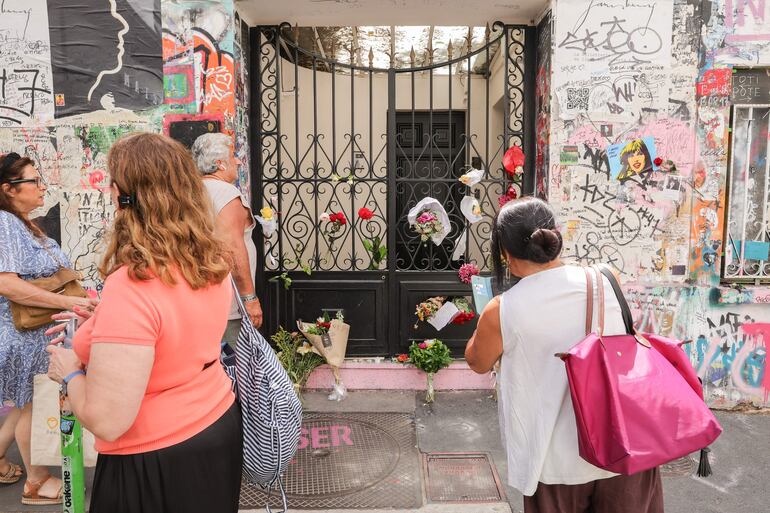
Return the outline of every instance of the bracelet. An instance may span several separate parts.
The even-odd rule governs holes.
[[[85,376],[86,374],[84,370],[80,369],[71,373],[65,377],[62,380],[64,384],[68,384],[71,380],[75,378],[76,376],[81,375]]]
[[[240,297],[243,303],[247,303],[260,300],[256,294],[249,294],[247,295],[240,296]]]

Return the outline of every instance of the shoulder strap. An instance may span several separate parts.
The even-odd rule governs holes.
[[[620,306],[627,335],[635,335],[635,329],[633,323],[633,318],[630,309],[621,289],[620,285],[611,270],[603,264],[599,266],[597,266],[601,273],[607,278],[611,285]]]
[[[588,269],[584,267],[583,269],[585,273],[586,281],[586,313],[585,330],[586,336],[590,334],[592,330],[593,312],[593,279],[591,273]]]
[[[598,310],[599,314],[598,329],[598,335],[602,337],[605,323],[605,298],[604,283],[601,275],[599,271],[595,266],[590,269],[595,273],[596,285],[597,290],[598,288],[598,297],[599,305]]]

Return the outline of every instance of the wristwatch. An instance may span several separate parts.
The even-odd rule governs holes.
[[[241,299],[243,303],[247,303],[260,300],[256,294],[248,294],[246,295],[240,296]]]
[[[62,394],[66,396],[67,392],[68,383],[73,379],[79,375],[85,376],[86,372],[84,370],[80,369],[69,374],[63,378],[61,388]]]

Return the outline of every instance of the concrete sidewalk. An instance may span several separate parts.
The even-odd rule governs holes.
[[[770,513],[770,489],[767,485],[770,474],[770,415],[718,412],[718,417],[724,428],[724,433],[712,447],[711,460],[715,474],[706,480],[692,476],[664,478],[666,513]],[[439,392],[434,405],[423,405],[423,392],[352,392],[344,402],[328,402],[324,394],[307,392],[302,396],[307,410],[322,412],[401,412],[414,414],[417,431],[418,447],[421,452],[484,452],[489,454],[504,483],[507,473],[504,454],[500,440],[495,401],[488,392]],[[506,485],[507,503],[477,504],[429,504],[418,510],[425,513],[520,513],[522,509],[522,496]],[[21,484],[0,486],[0,513],[61,511],[61,507],[25,507],[20,504]],[[12,461],[20,461],[15,447],[9,454]],[[369,513],[384,513],[379,510],[360,510]],[[407,513],[399,510],[387,510],[387,513]],[[351,513],[359,510],[328,510]],[[244,511],[265,511],[253,509]]]

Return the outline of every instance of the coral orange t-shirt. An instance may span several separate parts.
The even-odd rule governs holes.
[[[129,279],[126,267],[122,267],[106,278],[100,302],[92,318],[83,323],[74,338],[73,347],[80,360],[87,364],[92,344],[111,343],[153,346],[155,351],[154,360],[146,391],[136,418],[129,430],[113,442],[96,439],[96,450],[105,454],[137,454],[172,446],[193,437],[211,425],[227,411],[234,401],[230,380],[219,363],[220,342],[226,326],[232,297],[232,288],[228,278],[219,284],[194,291],[179,274],[176,285],[170,287],[156,277],[146,281]]]

